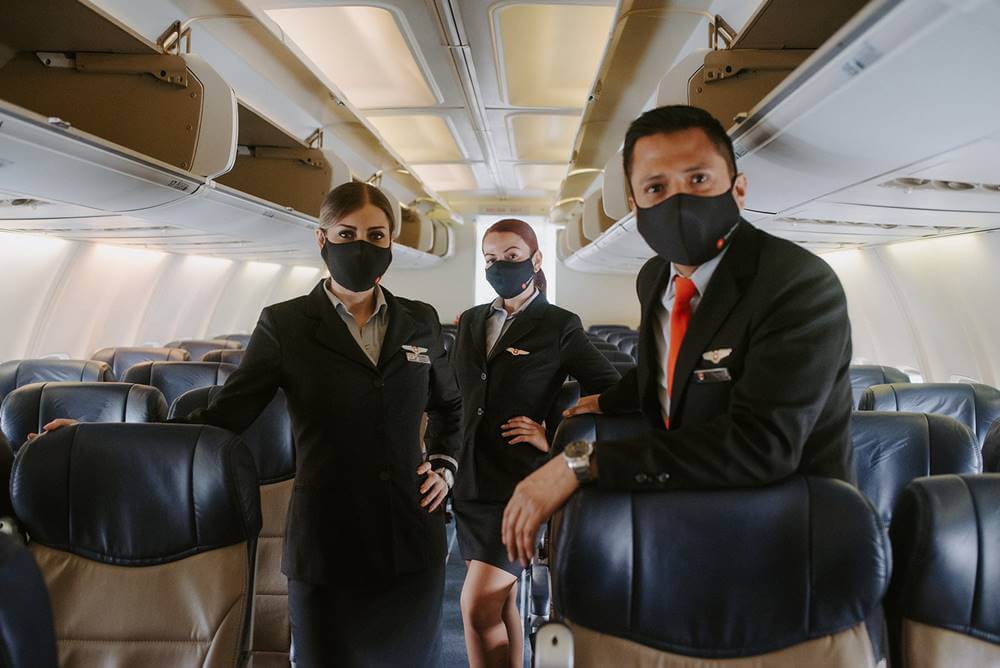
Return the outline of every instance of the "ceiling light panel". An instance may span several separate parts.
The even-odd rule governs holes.
[[[460,161],[464,158],[452,132],[445,120],[437,115],[418,115],[388,116],[369,116],[368,119],[387,143],[395,149],[407,163],[438,162],[449,162]]]
[[[436,105],[439,101],[431,89],[392,13],[382,8],[363,6],[327,6],[267,10],[267,14],[332,83],[343,92],[354,106],[361,108],[423,107]]]
[[[613,6],[553,4],[511,4],[499,8],[496,13],[499,36],[496,47],[501,51],[497,60],[503,70],[508,103],[514,106],[533,107],[582,108],[591,88],[606,42],[615,11]]]
[[[475,176],[469,165],[460,163],[453,164],[411,164],[412,171],[432,189],[438,192],[476,190],[478,186]]]
[[[516,155],[519,160],[535,162],[568,162],[579,125],[579,118],[575,115],[517,114],[509,117],[510,126]]]
[[[521,189],[528,190],[534,190],[557,191],[566,173],[567,165],[531,164],[516,164],[515,173]]]

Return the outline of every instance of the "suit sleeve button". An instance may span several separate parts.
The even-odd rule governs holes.
[[[478,416],[482,416],[484,413],[484,409],[482,408],[478,408],[477,410],[477,414]]]
[[[637,473],[634,478],[636,483],[641,484],[645,484],[649,481],[649,477],[644,473]]]
[[[482,373],[481,376],[481,380],[486,381],[487,379],[487,375],[486,373]]]
[[[671,476],[666,473],[661,473],[656,476],[657,482],[661,484],[666,484]]]

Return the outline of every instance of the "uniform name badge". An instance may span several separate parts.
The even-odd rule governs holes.
[[[432,362],[426,353],[428,349],[423,347],[407,345],[403,345],[402,348],[405,351],[407,360],[411,362],[423,364],[429,364]]]

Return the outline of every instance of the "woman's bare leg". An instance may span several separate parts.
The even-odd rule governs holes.
[[[461,596],[461,609],[470,668],[510,668],[510,643],[504,617],[504,611],[516,578],[506,571],[485,563],[473,560],[469,564]]]
[[[522,617],[517,606],[517,590],[516,583],[510,587],[510,592],[503,610],[502,619],[507,631],[510,663],[510,668],[523,668],[524,644],[524,634],[522,624]],[[528,606],[528,601],[523,603]]]

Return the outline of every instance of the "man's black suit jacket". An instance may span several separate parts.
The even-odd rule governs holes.
[[[432,514],[419,507],[421,478],[415,472],[421,463],[420,422],[425,409],[430,419],[425,439],[429,455],[443,455],[457,461],[461,444],[461,396],[442,344],[441,329],[436,310],[424,303],[396,297],[383,287],[389,320],[378,364],[373,364],[356,342],[325,293],[321,281],[310,294],[264,308],[241,363],[208,408],[191,414],[184,421],[216,425],[241,434],[268,404],[279,386],[286,394],[296,442],[296,479],[288,515],[282,569],[289,578],[322,584],[361,574],[375,582],[404,573],[418,571],[443,558],[443,512]],[[409,360],[403,346],[425,347],[430,363]],[[447,464],[445,459],[435,458],[435,468]]]
[[[478,305],[462,314],[451,359],[463,394],[465,444],[455,490],[455,499],[500,502],[508,500],[518,482],[545,462],[548,456],[527,443],[512,445],[501,434],[501,425],[513,417],[526,416],[540,423],[548,417],[562,385],[569,374],[590,392],[602,392],[620,379],[613,365],[587,340],[578,315],[549,303],[540,293],[514,321],[488,354],[486,350],[486,321],[492,311],[491,304]],[[555,430],[548,424],[550,435]]]
[[[742,221],[690,321],[676,363],[668,432],[663,423],[657,390],[658,356],[654,339],[658,321],[654,314],[670,276],[669,264],[657,256],[646,263],[637,277],[637,290],[642,309],[638,366],[599,398],[601,409],[608,414],[641,410],[653,431],[645,437],[597,443],[598,484],[609,489],[650,489],[740,487],[769,484],[796,472],[854,481],[849,432],[852,398],[849,376],[851,334],[845,295],[836,274],[822,259],[788,241],[774,237]]]

